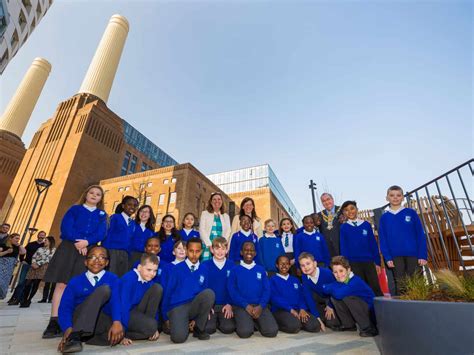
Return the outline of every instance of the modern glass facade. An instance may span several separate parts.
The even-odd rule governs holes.
[[[178,163],[171,157],[147,138],[141,133],[123,119],[124,127],[124,138],[127,144],[132,146],[144,154],[152,160],[157,163],[162,167],[177,165]],[[135,170],[136,166],[133,166],[133,170]]]
[[[298,223],[301,221],[301,217],[293,203],[289,197],[273,171],[269,165],[267,164],[258,166],[207,175],[207,177],[223,191],[228,194],[249,191],[265,187],[269,187],[279,201],[284,207],[288,214]]]

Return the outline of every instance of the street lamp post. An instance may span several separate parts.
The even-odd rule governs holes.
[[[41,179],[37,178],[36,180],[35,178],[35,183],[37,191],[37,197],[34,204],[28,220],[19,245],[23,245],[24,242],[28,231],[30,227],[31,221],[33,217],[35,211],[40,198],[41,194],[49,188],[52,184],[52,182],[44,179]]]
[[[309,187],[311,190],[312,195],[313,211],[315,215],[317,213],[316,206],[315,191],[317,190],[316,183],[315,184],[311,178]]]
[[[31,227],[29,228],[28,229],[29,235],[27,243],[28,244],[31,240],[33,236],[38,230],[37,228]]]

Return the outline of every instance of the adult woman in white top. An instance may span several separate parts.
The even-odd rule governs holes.
[[[240,216],[246,215],[251,218],[253,223],[252,227],[253,233],[257,235],[260,238],[263,234],[262,226],[259,218],[256,213],[254,200],[249,197],[245,197],[241,202],[239,214],[234,217],[232,224],[232,235],[240,230]]]
[[[220,192],[216,192],[211,194],[207,207],[208,208],[201,213],[199,228],[200,237],[205,245],[202,256],[203,261],[211,258],[210,249],[213,240],[217,237],[223,237],[229,240],[231,234],[230,219],[229,215],[225,212],[222,195]]]

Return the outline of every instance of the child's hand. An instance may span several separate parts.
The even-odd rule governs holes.
[[[302,309],[299,312],[299,318],[302,323],[306,323],[309,319],[309,313]]]
[[[59,344],[58,345],[58,352],[60,352],[62,353],[64,346],[69,336],[72,332],[72,327],[68,327],[70,328],[67,328],[63,335],[63,336]]]
[[[229,319],[233,318],[233,313],[232,306],[230,304],[226,304],[222,309],[222,313],[224,313],[224,317],[225,319]]]
[[[299,315],[297,311],[293,309],[292,308],[290,312],[294,317],[299,318]]]
[[[258,319],[262,313],[263,311],[262,307],[260,305],[253,307],[253,317],[254,319]]]
[[[427,260],[423,259],[418,259],[418,265],[421,266],[425,266],[427,264]]]
[[[249,313],[253,318],[254,308],[253,306],[249,304],[250,305],[247,305],[245,309],[246,309],[247,313]]]
[[[381,266],[375,265],[377,275],[379,275],[381,272]]]
[[[326,328],[323,322],[319,316],[317,319],[319,322],[320,323],[321,331],[325,332],[326,330]]]
[[[160,336],[160,332],[157,330],[152,336],[147,339],[150,341],[154,341],[158,340],[159,336]]]
[[[8,248],[6,251],[7,254],[9,254],[13,252],[13,248]]]
[[[394,263],[391,259],[390,261],[387,261],[386,264],[389,268],[394,268]]]
[[[122,340],[124,336],[123,327],[120,321],[114,321],[111,326],[108,333],[108,339],[110,343],[111,347],[117,344]]]
[[[208,316],[208,320],[210,320],[212,315],[215,313],[214,308],[211,308],[209,313]]]
[[[125,337],[121,340],[120,344],[124,346],[128,346],[133,344],[132,340],[128,338]]]
[[[331,307],[327,306],[325,308],[325,318],[328,320],[335,319],[335,315],[334,311]]]
[[[83,239],[77,239],[75,243],[74,244],[76,248],[79,252],[83,249],[87,247],[89,244],[89,242],[87,240]]]
[[[195,324],[195,320],[191,320],[189,323],[188,327],[190,332],[193,332]]]

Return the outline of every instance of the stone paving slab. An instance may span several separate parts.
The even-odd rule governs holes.
[[[101,347],[84,345],[83,354],[121,354],[148,355],[160,353],[197,355],[202,354],[264,354],[269,355],[292,354],[317,354],[374,355],[379,354],[376,344],[377,338],[360,338],[357,332],[331,332],[312,334],[303,331],[297,334],[287,334],[280,332],[276,338],[265,338],[256,332],[250,339],[240,339],[236,334],[226,335],[219,333],[212,335],[210,341],[200,341],[191,337],[183,344],[175,344],[170,341],[169,336],[162,334],[157,342],[137,341],[131,346]],[[37,304],[38,299],[34,300],[30,308],[25,309],[6,305],[6,300],[0,301],[0,354],[29,354],[57,354],[56,350],[59,339],[41,340],[41,334],[49,319],[50,304]]]

